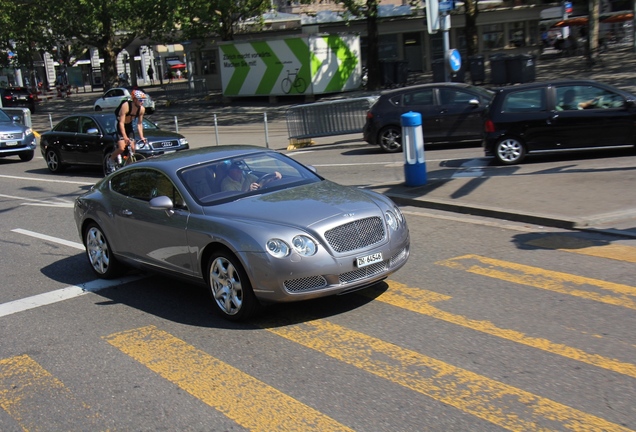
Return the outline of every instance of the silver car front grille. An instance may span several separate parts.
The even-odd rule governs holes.
[[[330,246],[337,252],[342,253],[366,247],[381,242],[385,237],[385,232],[383,220],[379,217],[370,217],[363,219],[357,220],[337,227],[330,230],[325,233],[325,237]]]
[[[174,147],[178,147],[180,145],[179,144],[177,140],[167,140],[163,141],[153,142],[152,145],[153,149],[162,149]]]
[[[290,292],[304,292],[322,288],[328,285],[326,281],[322,276],[312,276],[314,277],[309,277],[290,280],[284,282],[285,289]]]
[[[0,140],[5,141],[19,140],[23,139],[23,134],[20,132],[17,132],[13,133],[0,133]]]

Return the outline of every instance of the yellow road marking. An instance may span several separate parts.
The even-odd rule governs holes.
[[[499,328],[491,322],[470,319],[463,316],[450,313],[439,309],[429,303],[451,299],[451,297],[425,290],[411,287],[392,281],[388,281],[389,289],[378,296],[374,298],[378,301],[407,310],[432,317],[449,323],[457,325],[541,350],[625,375],[636,378],[636,365],[609,358],[595,354],[591,354],[579,349],[550,341],[546,339],[528,336],[521,332],[514,330]]]
[[[349,431],[352,430],[327,416],[270,386],[190,345],[183,341],[153,326],[149,326],[110,335],[105,338],[108,342],[161,376],[222,413],[245,428],[254,431],[272,431],[276,430],[297,431],[317,430],[322,431]]]
[[[633,263],[636,263],[636,248],[628,246],[614,244],[610,244],[599,246],[595,242],[588,240],[570,236],[550,235],[526,242],[526,244],[540,248],[557,250],[597,257],[605,258]]]
[[[78,402],[64,384],[53,376],[27,355],[22,355],[0,360],[0,405],[24,431],[53,430],[75,430],[80,423],[87,430],[98,430],[104,427],[99,425],[100,419],[98,415],[91,412],[89,407],[84,403]],[[42,408],[47,406],[58,415],[51,415]]]
[[[361,333],[319,319],[299,324],[284,326],[276,322],[259,323],[270,332],[343,362],[444,403],[509,430],[552,430],[567,429],[579,431],[628,431],[629,429],[559,403],[454,366],[438,360]]]
[[[636,287],[625,285],[538,268],[510,262],[470,254],[441,261],[435,263],[448,267],[515,283],[542,289],[608,304],[632,309],[636,309],[636,302],[631,297],[636,297]],[[608,295],[601,292],[594,292],[579,288],[586,286],[590,289],[598,289],[616,294],[616,296]]]

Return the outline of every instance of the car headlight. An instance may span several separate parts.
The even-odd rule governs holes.
[[[184,145],[188,144],[188,142],[186,138],[179,138],[179,145],[183,146]]]
[[[136,145],[137,149],[146,149],[151,147],[150,143],[148,142],[140,142],[137,146]]]
[[[404,221],[404,217],[400,209],[396,206],[394,206],[394,211],[397,218],[398,219],[398,223],[402,224]]]
[[[31,128],[27,128],[24,133],[26,135],[32,135],[33,133],[32,129]]]
[[[315,242],[310,238],[304,235],[298,235],[292,239],[292,245],[295,251],[299,254],[305,256],[311,256],[315,254],[317,250],[317,246]]]
[[[269,253],[274,257],[279,258],[283,258],[289,254],[289,246],[282,240],[273,238],[267,241],[266,245],[266,249],[268,253]]]
[[[386,211],[385,214],[385,218],[387,223],[392,230],[397,230],[399,225],[398,220],[394,214],[390,211]]]

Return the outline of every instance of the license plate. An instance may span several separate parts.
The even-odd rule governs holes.
[[[357,267],[364,267],[373,264],[377,262],[381,262],[383,258],[382,257],[382,253],[376,253],[372,254],[362,257],[360,257],[356,258],[357,262]]]
[[[5,145],[8,146],[16,146],[18,145],[18,141],[6,141]]]

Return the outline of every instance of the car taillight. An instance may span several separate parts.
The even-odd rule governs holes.
[[[484,125],[484,129],[486,133],[490,133],[495,132],[495,126],[491,119],[487,119]]]
[[[12,96],[10,95],[5,95],[4,98],[5,100],[10,101],[12,100]]]
[[[371,111],[368,111],[366,117],[368,119],[372,119],[373,117],[373,113],[372,115]]]

